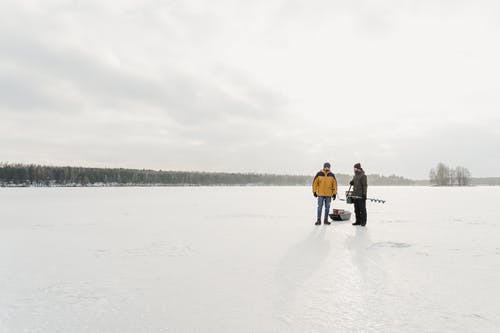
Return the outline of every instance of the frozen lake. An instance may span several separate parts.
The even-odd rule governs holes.
[[[500,332],[500,187],[441,188],[421,187],[369,187],[369,196],[387,199],[387,204],[368,203],[368,228],[352,227],[351,222],[336,222],[329,226],[315,226],[315,201],[309,187],[158,187],[154,188],[0,188],[0,332],[279,332]],[[352,206],[336,200],[332,207],[354,210]]]

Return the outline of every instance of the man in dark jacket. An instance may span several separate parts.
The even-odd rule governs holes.
[[[329,225],[328,216],[332,197],[334,201],[337,193],[337,182],[334,174],[330,170],[331,165],[326,161],[323,166],[323,169],[318,172],[314,178],[313,183],[313,195],[318,198],[317,216],[316,225],[320,225],[321,221],[322,207],[325,206],[324,220],[324,224]]]
[[[350,183],[353,187],[353,191],[352,195],[357,198],[353,198],[354,205],[355,209],[355,213],[356,221],[352,225],[358,225],[365,226],[367,222],[366,200],[367,196],[367,188],[368,186],[367,181],[367,177],[359,162],[354,165],[354,176]]]

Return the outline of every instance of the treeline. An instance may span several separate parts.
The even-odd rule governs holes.
[[[412,185],[416,185],[416,181],[399,176],[394,175],[386,176],[377,174],[367,174],[368,180],[368,185],[385,185],[390,186],[392,185],[397,186]],[[340,174],[335,174],[336,178],[339,185],[349,185],[349,183],[352,179],[354,175]]]
[[[147,185],[151,186],[160,185],[273,185],[277,186],[288,185],[310,185],[314,176],[246,173],[193,172],[181,171],[170,171],[138,169],[110,168],[95,168],[63,166],[49,166],[30,164],[18,164],[0,163],[0,186],[105,186],[109,185],[122,186]],[[370,185],[413,185],[414,181],[398,176],[368,175]],[[342,174],[336,174],[339,185],[347,185],[352,178],[352,175]]]
[[[254,174],[205,172],[170,171],[138,169],[110,168],[98,168],[46,166],[41,165],[9,164],[0,164],[0,183],[7,185],[46,186],[84,186],[107,185],[248,185],[304,185],[310,182],[310,177],[291,175]]]
[[[471,185],[471,173],[467,168],[459,166],[452,168],[448,166],[443,163],[439,163],[435,168],[431,169],[429,173],[429,177],[431,184],[438,186],[466,186]]]

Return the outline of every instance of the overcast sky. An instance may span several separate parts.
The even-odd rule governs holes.
[[[499,1],[417,0],[339,1],[335,0],[171,1],[112,1],[108,0],[40,1],[27,0],[0,2],[0,161],[71,165],[187,170],[313,174],[328,160],[334,172],[351,173],[354,162],[360,162],[368,173],[394,174],[417,179],[427,178],[429,170],[441,161],[452,166],[465,166],[476,176],[500,176],[500,5]]]

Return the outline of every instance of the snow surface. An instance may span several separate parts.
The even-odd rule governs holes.
[[[500,229],[500,187],[439,188],[423,187],[370,187],[369,196],[387,199],[387,204],[368,203],[368,228],[354,227],[348,222],[336,222],[330,226],[315,226],[315,201],[308,187],[148,187],[144,188],[0,188],[0,332],[361,332],[500,332]],[[353,210],[352,206],[336,200],[333,207]]]

